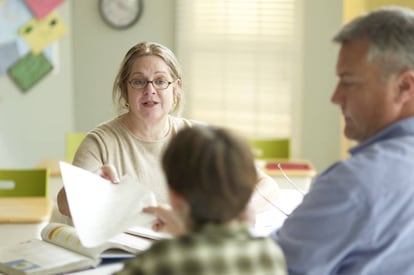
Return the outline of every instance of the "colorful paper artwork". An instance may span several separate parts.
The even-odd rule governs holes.
[[[28,54],[19,60],[12,66],[9,68],[8,73],[9,75],[20,89],[24,92],[28,90],[51,71],[53,68],[52,64],[50,63],[43,53],[36,55],[32,53],[28,53]]]
[[[56,41],[68,31],[63,21],[54,10],[58,6],[64,2],[64,0],[0,0],[0,76],[8,74],[22,91],[26,91],[32,87],[55,67],[53,64],[58,64]]]
[[[33,13],[38,19],[42,19],[43,18],[51,12],[58,6],[65,1],[63,0],[26,0],[27,5]]]
[[[0,61],[1,59],[0,66],[0,76],[2,76],[6,74],[7,73],[7,69],[16,62],[19,58],[19,54],[16,41],[11,41],[13,42],[3,43],[5,44],[0,44]]]
[[[15,42],[17,46],[19,57],[25,56],[31,49],[23,38],[23,37],[19,35],[17,31],[21,26],[30,21],[33,17],[28,7],[25,5],[24,0],[0,0],[0,52],[2,49],[1,45],[10,43]],[[48,46],[44,52],[50,61],[55,64],[57,61],[54,54],[56,51],[52,46]],[[5,53],[0,53],[1,56],[7,56],[7,52]],[[4,48],[7,50],[9,47]],[[3,64],[0,65],[4,66]]]
[[[21,27],[18,32],[25,40],[31,48],[34,54],[38,54],[44,50],[49,44],[59,39],[66,33],[67,29],[60,17],[54,12],[52,12],[45,18],[41,20],[35,18],[31,20],[26,24]]]

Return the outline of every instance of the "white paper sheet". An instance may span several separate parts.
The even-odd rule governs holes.
[[[106,241],[110,238],[130,227],[138,225],[149,226],[156,217],[142,212],[143,207],[156,205],[155,195],[130,177],[125,177],[121,179],[120,183],[114,184],[98,175],[91,172],[61,161],[60,166],[63,183],[65,190],[74,225],[81,241],[83,245],[89,247],[99,245]]]

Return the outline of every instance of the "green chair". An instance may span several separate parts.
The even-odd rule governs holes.
[[[289,159],[291,156],[290,143],[290,139],[288,138],[261,139],[253,139],[249,138],[248,141],[252,149],[256,159]]]
[[[71,133],[67,133],[66,137],[65,146],[65,160],[71,164],[73,160],[78,147],[83,140],[86,135],[86,133],[82,132],[69,132]]]
[[[0,169],[0,198],[3,197],[45,197],[48,195],[49,169]]]

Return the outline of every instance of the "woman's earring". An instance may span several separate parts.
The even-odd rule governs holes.
[[[125,106],[128,110],[130,106],[128,102],[126,102],[125,105]]]

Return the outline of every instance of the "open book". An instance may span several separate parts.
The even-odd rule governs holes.
[[[140,234],[133,235],[124,233],[118,234],[101,245],[93,247],[86,247],[82,245],[74,227],[68,225],[57,223],[50,223],[42,229],[41,235],[42,240],[34,239],[0,249],[0,271],[4,272],[11,275],[16,274],[51,274],[62,273],[85,269],[97,266],[105,256],[105,253],[112,255],[122,251],[124,256],[128,257],[125,253],[129,253],[129,257],[140,251],[147,249],[152,244],[153,240],[136,236]]]

